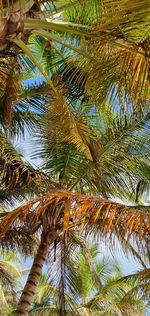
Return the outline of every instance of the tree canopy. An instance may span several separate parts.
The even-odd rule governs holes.
[[[150,212],[149,205],[150,171],[150,114],[149,110],[150,84],[149,68],[150,58],[150,5],[148,0],[53,0],[49,1],[35,0],[18,0],[10,1],[0,0],[0,142],[0,204],[2,210],[0,214],[0,233],[2,249],[15,249],[26,255],[34,255],[33,264],[19,302],[15,315],[28,315],[45,260],[54,245],[56,255],[61,253],[62,278],[59,289],[59,315],[65,316],[67,312],[64,302],[65,281],[63,277],[64,259],[67,247],[79,247],[80,234],[84,238],[103,238],[117,245],[116,239],[120,242],[124,250],[134,254],[142,262],[149,259]],[[15,148],[14,141],[25,139],[28,132],[33,141],[32,158],[42,159],[41,166],[32,166]],[[142,275],[149,277],[148,265],[144,263]],[[141,284],[143,297],[148,297],[147,280],[145,290]],[[88,304],[97,304],[98,293],[96,298]]]

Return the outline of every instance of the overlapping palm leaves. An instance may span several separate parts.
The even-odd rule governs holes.
[[[67,24],[57,21],[47,21],[43,14],[41,20],[34,18],[43,13],[37,8],[31,12],[33,2],[29,3],[29,9],[25,12],[31,17],[27,20],[24,16],[24,26],[22,25],[20,16],[14,14],[5,24],[14,26],[14,34],[7,28],[7,42],[4,42],[4,35],[1,39],[2,48],[9,48],[8,42],[17,46],[17,52],[20,57],[25,53],[31,61],[30,69],[35,71],[39,70],[46,79],[48,84],[44,87],[46,95],[43,101],[46,107],[46,117],[39,117],[42,127],[41,141],[44,142],[46,158],[45,168],[55,179],[60,187],[85,194],[89,193],[111,198],[113,196],[132,198],[131,193],[136,193],[137,197],[140,192],[141,183],[147,184],[149,179],[149,161],[148,157],[149,147],[149,135],[144,136],[144,131],[148,131],[149,119],[144,117],[147,112],[148,88],[149,79],[148,74],[148,43],[146,38],[136,40],[139,35],[139,26],[147,24],[148,4],[146,0],[142,1],[143,7],[136,0],[131,4],[127,1],[119,0],[108,3],[104,1],[97,9],[94,1],[90,1],[94,9],[94,26],[90,26],[79,25],[80,18],[84,15],[79,13],[87,7],[79,4],[79,11],[74,10],[74,22],[79,24]],[[43,229],[41,238],[45,259],[49,244],[49,232],[53,241],[60,235],[74,226],[80,225],[91,231],[93,227],[104,233],[112,231],[116,228],[128,237],[132,234],[141,238],[149,238],[149,214],[146,208],[130,208],[107,201],[100,197],[90,198],[65,190],[57,190],[49,192],[11,213],[6,214],[2,222],[2,229],[1,233],[3,237],[9,232],[9,228],[14,224],[20,225],[18,221],[18,215],[22,225],[28,222],[29,229],[34,232],[42,225]],[[73,59],[69,65],[69,72],[71,67],[78,70],[78,62],[80,68],[79,79],[84,79],[82,86],[82,98],[76,102],[77,94],[73,104],[68,87],[57,78],[53,80],[44,56],[46,48],[51,51],[52,41],[75,52],[75,56],[81,54],[82,58]],[[12,159],[17,168],[12,174],[8,164],[2,164],[9,167],[9,184],[7,184],[7,171],[4,167],[4,184],[6,188],[18,190],[22,189],[22,184],[33,184],[32,173],[26,166],[20,167],[21,160]],[[49,40],[44,42],[44,51],[41,62],[37,57],[31,44],[27,47],[26,42],[31,32],[26,29],[37,29],[35,33]],[[36,276],[36,284],[44,261],[37,252],[36,260],[41,260],[39,270],[34,272],[34,265],[31,272]],[[60,46],[56,46],[56,50],[61,59],[57,59],[66,66],[67,62],[63,56]],[[85,95],[87,94],[86,101],[90,97],[92,104],[88,114],[86,110]],[[107,111],[106,100],[111,102],[113,98],[114,111]],[[43,176],[38,182],[39,190],[43,192]],[[56,39],[51,30],[60,32],[62,38]],[[65,34],[66,31],[76,41],[72,44]],[[73,86],[79,88],[79,81],[72,79]],[[80,36],[87,39],[82,42],[82,47],[78,46]],[[19,100],[16,92],[12,102]],[[24,167],[27,177],[23,183]],[[91,53],[91,44],[95,48]],[[91,117],[95,114],[95,118],[91,122]],[[47,31],[39,31],[39,27]],[[9,109],[13,108],[10,101]],[[30,274],[28,281],[32,282]],[[126,99],[130,105],[126,106]],[[98,114],[97,108],[100,109],[100,114]],[[108,113],[112,116],[109,120]],[[133,20],[133,12],[135,12],[135,16]],[[100,23],[97,17],[100,16]],[[89,25],[91,22],[84,22]],[[14,18],[18,18],[14,23]],[[131,44],[132,35],[134,37]],[[131,117],[129,113],[132,109]],[[18,167],[20,172],[18,177]]]
[[[145,303],[137,293],[131,294],[132,289],[134,289],[135,284],[121,279],[121,272],[118,267],[111,265],[110,262],[106,263],[104,259],[103,263],[98,261],[98,249],[95,245],[90,248],[84,244],[82,239],[79,240],[80,248],[75,251],[73,246],[66,246],[65,251],[65,262],[64,279],[66,284],[65,293],[66,315],[134,315],[136,314],[143,315]],[[32,315],[40,315],[53,313],[57,316],[57,310],[59,307],[57,301],[59,301],[59,290],[60,292],[59,282],[61,273],[58,268],[56,272],[54,267],[53,276],[50,272],[48,278],[45,274],[41,279],[35,295],[33,308],[30,313]],[[57,259],[55,264],[58,267],[61,256],[58,251]],[[131,296],[126,299],[129,291]],[[126,309],[124,309],[125,299],[126,301]],[[55,272],[58,277],[53,277]],[[59,243],[57,246],[60,251],[60,247]]]
[[[14,308],[18,301],[19,295],[18,297],[18,292],[21,286],[21,280],[23,276],[24,272],[21,266],[21,262],[20,261],[17,257],[17,255],[10,251],[6,251],[4,252],[0,251],[0,277],[1,305],[1,314],[4,315],[11,315],[12,312]]]
[[[25,192],[27,193],[31,193],[31,188],[33,188],[33,194],[37,190],[40,185],[42,185],[44,191],[47,186],[51,186],[50,181],[47,177],[38,171],[34,170],[31,166],[28,165],[23,162],[20,156],[14,149],[9,142],[4,134],[0,133],[1,145],[1,181],[0,179],[1,185],[1,192],[0,197],[1,201],[9,200],[9,198],[13,197],[15,198],[20,196],[24,197]],[[53,188],[53,183],[52,186]]]
[[[117,16],[120,22],[120,17],[125,16],[127,11],[129,10],[132,16],[132,10],[137,12],[139,15],[140,11],[140,10],[144,11],[146,18],[147,16],[147,9],[148,3],[144,0],[143,3],[143,8],[141,4],[140,7],[136,2],[131,6],[129,2],[125,3],[123,2],[125,1],[120,0],[119,4],[114,1],[114,2],[108,4],[104,2],[101,4],[97,4],[97,10],[95,11],[96,5],[95,1],[90,1],[91,8],[93,8],[92,13],[95,12],[99,12],[99,13],[103,18],[103,13],[104,15],[104,23],[103,24],[108,31],[110,27],[109,18],[110,18],[112,24],[111,29],[116,27],[116,17],[114,20],[106,14],[106,17],[105,15],[105,11],[109,11],[112,4],[112,10],[114,15],[114,9],[118,10],[117,11]],[[131,92],[135,95],[135,102],[134,107],[138,107],[139,112],[141,112],[141,100],[139,104],[138,99],[137,99],[139,95],[144,94],[140,91],[135,91],[134,86],[132,90],[130,82],[133,81],[132,82],[136,81],[135,85],[139,84],[141,81],[142,90],[145,85],[143,80],[147,80],[147,67],[143,66],[143,64],[141,60],[139,64],[139,62],[138,58],[140,58],[141,57],[130,58],[130,56],[123,56],[125,58],[122,58],[122,52],[120,47],[119,47],[119,51],[117,51],[119,58],[118,57],[116,59],[116,52],[117,48],[116,47],[113,55],[112,52],[110,52],[109,55],[112,55],[115,60],[117,59],[118,64],[119,60],[120,57],[120,61],[124,60],[124,62],[127,58],[127,64],[129,59],[131,66],[133,64],[140,78],[136,76],[136,80],[131,80],[135,77],[134,70],[133,71],[133,75],[131,75],[131,79],[127,79],[125,75],[124,71],[122,71],[122,78],[126,80],[127,84],[130,88]],[[82,25],[70,26],[66,26],[60,22],[44,22],[39,20],[38,22],[33,19],[29,20],[31,21],[26,21],[25,24],[25,28],[27,27],[31,27],[32,21],[33,23],[33,27],[32,25],[33,29],[35,25],[36,28],[41,27],[42,27],[46,29],[52,29],[64,32],[66,31],[72,34],[73,33],[80,28],[82,29]],[[102,75],[103,79],[101,79],[105,82],[105,86],[100,84],[100,81],[97,77],[98,81],[98,89],[102,90],[101,96],[105,94],[105,97],[109,95],[110,97],[110,92],[114,97],[114,89],[117,88],[118,82],[118,81],[114,80],[113,80],[112,76],[109,76],[111,81],[110,85],[107,77],[105,81],[104,79],[105,79]],[[104,46],[104,54],[99,54],[98,53],[98,58],[102,56],[102,60],[103,66],[104,66],[104,62],[103,57],[108,60],[108,71],[106,71],[106,67],[105,67],[103,67],[104,73],[104,77],[107,72],[109,72],[109,69],[113,69],[112,65],[111,58],[109,58],[108,53],[107,43],[104,45],[102,42],[102,46]],[[40,71],[44,74],[43,70],[41,70],[41,66],[39,64],[35,59],[31,53],[24,44],[17,39],[13,41],[20,47],[20,48],[24,50],[25,54],[26,52],[30,58],[35,62],[37,67],[39,67]],[[60,103],[60,98],[62,99],[62,94],[59,99],[58,97],[58,93],[56,93],[56,89],[55,87],[47,76],[48,75],[45,75],[47,80],[49,81],[51,87],[57,95],[53,96],[58,98],[57,102],[61,107],[61,103],[62,102],[65,107],[65,102],[61,100],[62,101]],[[94,56],[94,61],[92,62],[91,58],[86,58],[86,63],[90,63],[90,67],[93,67],[93,70],[95,69],[93,62],[96,62],[99,68],[100,66],[100,59],[95,61],[95,57]],[[126,90],[126,87],[122,95],[128,95],[128,100],[132,101],[132,95],[130,100],[130,95],[131,94],[128,88]],[[79,3],[78,5],[79,9],[79,11],[85,11],[87,3],[86,4],[86,0],[83,6]],[[120,78],[120,71],[122,68],[122,65],[119,65],[119,84],[121,83],[121,89],[122,89],[124,85],[121,81]],[[81,137],[77,134],[79,136],[76,136],[77,140],[76,142],[81,143],[81,146],[83,146]],[[91,34],[94,34],[95,37],[97,33],[97,29],[95,28],[94,30],[90,29]],[[142,69],[144,74],[140,75],[142,71],[138,70],[136,65],[140,65]],[[74,131],[74,136],[73,138],[71,134],[69,138],[73,141],[72,139],[76,139],[75,138],[76,133]],[[128,72],[126,66],[127,65],[123,66],[126,70],[127,74],[129,74],[129,70]],[[94,99],[95,102],[99,96],[99,93],[96,93],[96,100]],[[115,39],[117,36],[117,32],[115,28]],[[91,88],[91,84],[86,83],[87,87],[89,84],[90,90]],[[144,95],[147,101],[147,99],[146,92],[145,91]],[[89,78],[91,77],[87,78],[87,82],[91,82]],[[112,72],[116,74],[117,74],[117,70],[116,70]],[[81,30],[81,34],[79,35],[85,35]],[[96,67],[97,72],[96,77],[98,74],[98,68]],[[89,73],[93,75],[94,75],[94,71]],[[57,12],[57,5],[56,7],[54,5],[54,7]],[[79,19],[80,14],[76,14]],[[133,61],[130,59],[135,59],[135,62],[131,62]],[[106,80],[107,82],[107,89],[103,89],[106,88]],[[131,18],[130,16],[129,22],[131,23]],[[50,36],[50,33],[47,33],[47,36]],[[92,98],[94,97],[94,93],[92,93]],[[122,22],[119,23],[121,23],[120,27],[122,28]],[[72,8],[74,12],[74,4]],[[42,36],[46,37],[46,33]],[[74,46],[75,50],[76,48],[76,43]],[[120,90],[119,94],[120,96],[121,94],[121,90]],[[73,128],[73,122],[71,122],[72,124],[72,130]],[[98,23],[98,27],[101,27],[101,23],[100,26]],[[69,8],[69,12],[71,12],[70,7]],[[130,67],[131,71],[132,73],[132,67]],[[94,86],[96,87],[96,80]],[[67,9],[67,5],[65,11],[65,13]],[[113,23],[115,19],[115,23],[113,25]],[[41,21],[44,24],[40,24]],[[136,23],[136,27],[138,28],[138,26]],[[97,43],[93,44],[97,46]],[[123,6],[126,4],[126,7]],[[143,20],[140,22],[143,23]],[[39,25],[38,27],[38,23],[39,21]],[[116,41],[114,44],[116,45]],[[125,50],[125,54],[127,54],[126,52]],[[96,88],[94,88],[95,90],[96,92]],[[121,103],[125,103],[123,102],[121,101]],[[64,5],[64,3],[61,4]],[[118,15],[119,12],[120,15]],[[106,43],[107,39],[106,37]],[[106,91],[106,93],[103,92]],[[21,1],[20,4],[21,6]],[[31,5],[33,4],[32,2]],[[76,8],[76,3],[75,6]],[[63,18],[63,13],[62,16]],[[89,47],[89,42],[88,45]],[[113,84],[114,81],[114,86]]]
[[[44,194],[30,201],[29,202],[13,211],[6,214],[2,220],[1,231],[1,236],[5,235],[5,234],[15,222],[18,218],[22,221],[29,221],[31,225],[35,224],[34,230],[36,230],[36,225],[43,225],[41,215],[48,217],[50,222],[46,224],[48,231],[51,226],[54,228],[56,223],[61,230],[66,231],[71,227],[84,225],[87,221],[88,225],[97,224],[100,230],[107,233],[116,226],[126,235],[130,236],[132,233],[137,235],[140,238],[148,236],[150,227],[149,226],[149,215],[148,208],[140,206],[138,207],[129,207],[109,201],[103,199],[99,197],[88,197],[76,194],[69,191],[61,190],[55,190]]]
[[[138,290],[140,294],[141,295],[142,295],[145,300],[149,305],[150,303],[150,298],[149,300],[150,294],[150,270],[149,268],[145,268],[145,269],[138,271],[138,272],[128,276],[123,279],[128,280],[138,280],[138,282],[139,284],[132,289],[131,292],[135,293]],[[129,296],[130,294],[130,292],[129,291]]]
[[[55,115],[55,120],[52,118],[48,126],[50,127],[47,137],[44,131],[44,137],[41,137],[41,143],[44,143],[44,147],[37,155],[42,156],[45,161],[45,167],[47,171],[54,175],[61,184],[65,185],[69,189],[73,188],[83,193],[86,192],[89,186],[95,193],[98,192],[106,197],[115,196],[125,196],[129,198],[128,194],[129,190],[131,195],[136,193],[140,195],[140,186],[137,182],[145,181],[148,188],[149,170],[149,116],[139,120],[135,117],[127,115],[121,117],[113,112],[111,117],[107,118],[107,111],[97,117],[96,109],[92,106],[86,106],[86,104],[77,102],[76,106],[74,100],[73,107],[73,114],[76,122],[84,122],[86,128],[82,134],[82,138],[88,140],[87,145],[90,152],[90,160],[85,156],[84,152],[79,153],[73,144],[67,144],[68,140],[63,136],[62,123],[60,123],[60,117]],[[49,109],[51,114],[51,106]],[[138,186],[136,191],[137,184]],[[141,192],[142,194],[142,185]]]
[[[98,3],[94,1],[85,1],[82,5],[79,0],[77,7],[73,2],[71,9],[69,5],[69,14],[73,11],[75,24],[64,23],[52,20],[48,21],[44,14],[49,8],[53,12],[51,5],[46,7],[41,19],[30,18],[30,20],[24,19],[24,30],[28,28],[32,29],[36,28],[38,33],[44,37],[51,36],[49,32],[41,34],[39,29],[51,30],[63,32],[68,32],[70,37],[74,34],[93,38],[91,44],[95,49],[92,48],[92,59],[87,57],[85,62],[90,65],[87,68],[87,73],[91,67],[90,75],[87,76],[87,86],[91,93],[91,80],[95,82],[95,89],[92,93],[92,99],[100,101],[99,96],[102,100],[107,96],[114,95],[113,90],[117,89],[120,102],[125,101],[125,97],[132,103],[134,108],[141,112],[143,107],[142,103],[146,106],[149,94],[149,80],[148,76],[149,50],[148,38],[149,26],[147,23],[148,19],[149,5],[147,0],[143,0],[140,4],[135,0],[131,5],[129,1],[120,0],[119,3],[115,1]],[[87,9],[88,11],[87,18],[93,14],[93,22],[97,25],[93,28],[82,24],[82,18]],[[20,40],[11,39],[32,58],[30,53]],[[62,1],[63,10],[61,17],[66,17],[71,20],[71,17],[67,15],[67,4],[65,8]],[[140,27],[144,26],[146,30],[145,36],[141,38],[141,34]],[[77,41],[73,47],[75,51],[77,47]],[[57,13],[57,5],[53,7]],[[36,12],[40,13],[40,5]],[[87,51],[90,47],[90,42],[88,41],[88,46]],[[102,74],[102,80],[101,82],[99,73]],[[66,42],[62,41],[64,47]],[[91,13],[88,7],[91,6]],[[93,70],[96,69],[96,74]],[[58,7],[59,12],[60,7]]]
[[[115,232],[115,227],[123,233],[124,237],[132,235],[144,239],[148,239],[149,233],[149,213],[136,210],[135,207],[127,207],[98,198],[93,198],[77,195],[67,191],[56,191],[43,195],[7,214],[6,214],[1,223],[1,235],[3,239],[10,228],[17,224],[17,227],[27,225],[31,233],[39,230],[40,226],[42,227],[41,243],[36,256],[24,291],[21,298],[17,313],[23,313],[24,310],[27,314],[39,277],[44,261],[48,252],[49,244],[61,242],[61,240],[65,240],[63,235],[67,237],[67,232],[70,233],[70,230],[75,229],[79,226],[82,230],[85,226],[87,233],[97,226],[97,230],[104,234],[110,231]],[[65,314],[65,308],[62,303],[60,307]],[[63,282],[62,289],[62,296],[63,294],[65,284]],[[32,280],[34,275],[34,283]]]

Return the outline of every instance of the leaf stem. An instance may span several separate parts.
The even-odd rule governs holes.
[[[79,49],[79,48],[68,43],[63,40],[62,40],[57,36],[55,36],[48,32],[43,30],[39,30],[37,31],[33,31],[32,34],[41,35],[41,36],[51,40],[60,44],[72,50],[73,50],[81,55],[84,55],[82,56],[90,58],[92,57],[88,54],[84,52],[82,51],[84,50]]]
[[[69,32],[69,33],[78,35],[91,37],[93,33],[89,32],[92,29],[89,27],[84,25],[80,25],[72,23],[59,21],[60,22],[52,21],[46,22],[48,21],[42,21],[30,19],[26,19],[25,18],[24,23],[25,28],[38,29],[42,29],[58,31],[63,32]]]

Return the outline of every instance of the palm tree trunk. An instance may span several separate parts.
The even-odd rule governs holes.
[[[34,296],[37,285],[38,284],[42,269],[43,266],[45,261],[49,246],[49,245],[52,240],[50,242],[50,238],[48,238],[48,234],[43,232],[42,233],[41,238],[41,242],[37,251],[37,253],[34,259],[33,264],[31,269],[25,286],[23,291],[19,302],[18,307],[15,314],[17,316],[27,316],[29,312],[31,303],[32,303],[33,297]]]

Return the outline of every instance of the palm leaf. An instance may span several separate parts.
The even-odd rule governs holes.
[[[149,161],[148,157],[149,151],[149,114],[143,119],[138,119],[132,116],[120,116],[115,114],[114,118],[107,119],[107,112],[98,120],[94,114],[95,109],[85,105],[85,113],[84,110],[84,103],[81,103],[81,108],[73,109],[73,113],[76,115],[77,119],[87,123],[90,126],[92,139],[88,142],[88,146],[93,161],[87,160],[84,153],[79,153],[75,147],[70,144],[61,143],[62,137],[62,132],[57,123],[54,127],[51,123],[52,128],[50,136],[44,136],[40,139],[42,146],[42,150],[37,151],[36,156],[41,156],[44,160],[44,168],[50,175],[54,175],[61,186],[64,185],[68,188],[74,188],[79,192],[83,193],[90,189],[93,194],[97,192],[105,197],[110,196],[122,197],[136,199],[135,194],[137,185],[140,180],[147,181],[147,186],[149,183]],[[142,194],[142,186],[141,191]]]
[[[122,280],[129,281],[136,281],[137,285],[136,283],[131,290],[126,295],[124,299],[126,300],[131,294],[135,295],[135,297],[139,295],[139,296],[144,297],[144,298],[148,305],[149,303],[150,305],[149,295],[150,297],[150,284],[149,286],[150,278],[150,270],[149,268],[145,268],[145,269],[139,271],[135,273],[122,278]]]
[[[64,142],[76,145],[77,150],[80,152],[84,152],[86,156],[90,159],[92,159],[88,144],[92,135],[90,134],[92,134],[89,127],[86,123],[79,120],[76,120],[73,111],[70,110],[67,104],[63,102],[61,96],[59,96],[54,98],[50,105],[49,110],[49,112],[45,119],[52,123],[50,123],[47,130],[49,140],[55,136],[52,135],[58,134],[61,142]]]
[[[0,93],[0,111],[1,115],[8,126],[11,124],[12,118],[13,108],[14,104],[18,101],[19,97],[20,92],[21,93],[22,89],[20,81],[18,76],[16,64],[16,58],[14,57],[8,57],[4,58],[0,58],[0,82],[1,86]]]
[[[93,226],[98,226],[100,231],[104,234],[114,230],[116,226],[123,232],[124,236],[128,236],[135,235],[141,239],[148,236],[150,228],[149,225],[149,207],[131,207],[115,203],[97,197],[88,197],[80,195],[77,195],[68,191],[58,190],[50,193],[45,193],[45,195],[39,197],[29,202],[25,205],[16,209],[10,213],[6,214],[3,218],[0,226],[1,230],[1,235],[4,235],[15,222],[19,218],[21,221],[25,219],[31,223],[38,223],[41,219],[41,215],[47,214],[48,209],[53,211],[48,211],[48,216],[52,216],[51,220],[55,222],[60,219],[61,209],[65,208],[66,204],[70,201],[71,205],[70,212],[70,216],[67,215],[67,220],[65,228],[67,230],[72,227],[82,225],[86,222],[88,229]],[[63,231],[64,227],[62,224],[58,223]],[[37,204],[33,212],[29,211]],[[65,212],[64,210],[61,216],[65,217]],[[59,208],[59,212],[57,212],[58,206]],[[97,212],[99,213],[97,218]]]
[[[7,262],[6,264],[4,261],[0,262],[0,278],[2,283],[3,281],[5,285],[6,283],[9,284],[13,289],[15,282],[15,281],[13,277],[12,278],[12,274],[10,274],[7,266]]]
[[[5,236],[5,240],[1,240],[1,247],[5,253],[6,249],[7,250],[10,252],[11,250],[16,252],[20,251],[18,252],[22,254],[25,256],[33,255],[36,249],[38,244],[38,240],[35,236],[30,234],[29,229],[28,227],[23,227],[19,228],[13,228],[8,231]]]
[[[88,41],[87,46],[90,52],[94,57],[92,60],[88,61],[88,58],[83,64],[84,70],[87,74],[86,87],[86,92],[90,97],[92,101],[96,102],[99,107],[103,107],[103,102],[108,99],[113,100],[115,93],[117,97],[116,100],[124,108],[132,105],[132,108],[137,110],[138,114],[145,110],[144,109],[148,109],[149,91],[149,60],[147,56],[149,50],[145,51],[142,47],[142,44],[133,44],[133,47],[137,45],[137,52],[126,52],[126,48],[117,48],[112,46],[113,38],[104,40],[102,35],[102,40],[96,43],[95,46],[91,43],[91,51],[90,48],[90,44]],[[130,47],[132,47],[130,43],[125,43]],[[138,52],[142,52],[142,55],[138,54]]]
[[[140,299],[139,295],[135,300],[135,296],[132,291],[135,285],[133,282],[128,282],[122,278],[120,279],[122,275],[118,266],[112,274],[112,270],[107,271],[106,263],[96,263],[96,258],[95,249],[90,249],[83,241],[82,245],[82,239],[78,239],[75,231],[68,231],[65,236],[63,242],[65,241],[65,251],[62,258],[61,252],[62,240],[57,243],[57,253],[56,262],[54,264],[52,254],[53,251],[51,246],[50,253],[49,263],[51,267],[53,262],[53,272],[50,267],[48,281],[44,275],[41,279],[44,283],[39,282],[39,289],[37,289],[37,294],[39,294],[39,304],[36,303],[37,295],[35,298],[34,306],[31,312],[31,315],[38,314],[42,315],[47,312],[51,313],[55,309],[56,315],[60,315],[60,303],[58,298],[60,289],[59,284],[62,276],[61,263],[65,264],[65,268],[63,272],[65,297],[62,299],[66,307],[66,315],[109,315],[110,313],[113,315],[124,315],[124,306],[126,301],[126,307],[127,315],[143,315],[143,311],[145,306],[144,301]],[[95,283],[95,277],[91,273],[91,266],[94,270],[97,266],[97,276],[100,281]],[[82,252],[83,248],[90,250],[90,254],[91,254],[89,258],[90,262],[86,260],[88,255]],[[40,306],[40,302],[44,300],[43,306]]]
[[[6,138],[4,134],[0,133],[1,143],[1,200],[4,200],[16,194],[18,195],[31,190],[31,187],[35,189],[34,184],[38,188],[40,184],[40,180],[42,185],[46,184],[47,180],[43,178],[42,174],[40,175],[39,171],[34,171],[34,169],[22,162],[21,157],[20,157]]]

